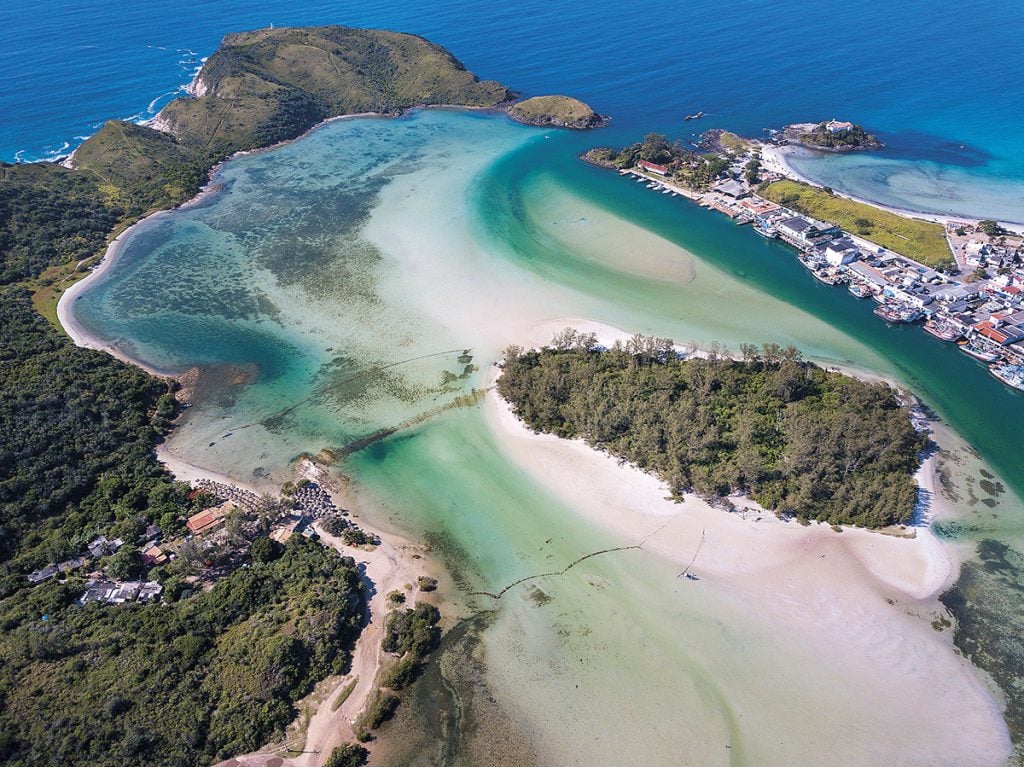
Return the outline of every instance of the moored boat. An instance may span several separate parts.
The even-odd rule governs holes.
[[[968,341],[963,341],[958,344],[961,351],[973,358],[979,361],[987,363],[992,363],[996,362],[1001,358],[997,351],[982,348]]]
[[[873,310],[873,313],[887,322],[895,324],[898,323],[903,322],[896,307],[889,304],[881,304]]]
[[[1020,365],[994,365],[989,368],[991,374],[1003,383],[1013,388],[1024,391],[1024,366]]]
[[[872,293],[871,289],[864,283],[858,283],[850,282],[848,289],[849,292],[856,297],[862,299],[869,297]]]
[[[935,337],[948,342],[956,341],[962,336],[962,332],[953,325],[939,321],[930,320],[925,323],[924,330]]]

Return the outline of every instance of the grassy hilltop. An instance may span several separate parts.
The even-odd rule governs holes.
[[[577,99],[565,96],[552,95],[529,98],[510,107],[508,113],[514,120],[533,125],[547,125],[578,129],[585,129],[604,126],[605,118],[598,114],[587,104]]]
[[[161,111],[153,125],[163,130],[112,120],[76,150],[72,165],[97,176],[108,199],[134,213],[174,206],[195,194],[212,165],[235,151],[259,148],[296,137],[328,117],[367,112],[391,113],[414,106],[445,105],[491,107],[510,99],[511,91],[494,81],[481,81],[444,48],[417,36],[386,31],[333,27],[267,29],[228,35],[202,68],[189,97],[174,100]]]
[[[175,100],[161,114],[161,122],[183,142],[226,151],[261,146],[294,137],[315,123],[330,116],[368,112],[389,113],[414,106],[448,104],[483,107],[493,106],[511,97],[508,90],[495,81],[480,81],[445,49],[415,35],[332,26],[319,28],[262,30],[228,35],[219,49],[204,66],[195,85],[196,98]]]

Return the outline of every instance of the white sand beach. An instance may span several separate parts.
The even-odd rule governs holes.
[[[789,158],[796,153],[810,151],[799,147],[763,143],[759,143],[763,168],[786,178],[820,188],[824,185],[811,179],[796,169]],[[951,222],[976,224],[981,220],[968,216],[938,214],[890,206],[862,197],[845,193],[840,190],[833,189],[833,193],[837,196],[866,204],[901,216],[939,223],[944,225]],[[1009,222],[998,222],[1007,230],[1024,234],[1024,224]]]

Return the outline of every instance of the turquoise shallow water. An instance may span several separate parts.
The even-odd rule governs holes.
[[[335,122],[284,149],[230,161],[216,178],[226,188],[199,206],[149,220],[127,237],[119,262],[75,303],[75,315],[91,330],[159,368],[207,367],[207,384],[170,446],[190,459],[241,478],[286,477],[290,460],[304,451],[343,448],[382,429],[405,427],[341,463],[367,509],[407,533],[430,540],[466,589],[492,589],[613,543],[610,535],[585,523],[502,455],[477,407],[452,407],[478,385],[503,345],[528,340],[537,323],[584,316],[626,329],[703,342],[790,341],[825,362],[850,364],[896,377],[914,388],[976,446],[1003,481],[1003,490],[983,483],[978,459],[963,452],[949,456],[950,485],[961,492],[957,518],[947,521],[947,534],[967,543],[979,539],[1020,547],[1019,455],[1012,449],[1023,403],[960,354],[912,329],[889,330],[849,295],[817,285],[788,250],[722,218],[575,160],[588,137],[531,130],[498,116],[422,111],[401,119]],[[835,763],[920,763],[948,723],[901,707],[898,688],[869,707],[863,695],[890,684],[880,663],[877,678],[858,678],[835,652],[780,631],[767,614],[718,592],[711,600],[680,589],[666,566],[622,554],[542,584],[542,595],[517,591],[484,634],[496,684],[536,732],[550,763],[574,763],[563,749],[574,749],[592,762],[644,753],[651,764],[676,764],[682,752],[705,764],[718,763],[728,742],[732,764],[805,763],[824,753],[822,711],[873,733],[872,740],[829,737]],[[992,624],[1012,627],[1020,597],[1006,576],[1018,567],[1004,551],[993,578],[983,559],[960,611],[972,619],[973,640],[998,638]],[[964,605],[985,589],[991,614],[977,615]],[[800,735],[781,747],[765,734],[780,729]],[[905,737],[907,718],[915,720],[916,738]],[[787,706],[773,705],[779,690],[786,690]],[[700,712],[665,718],[665,711]]]

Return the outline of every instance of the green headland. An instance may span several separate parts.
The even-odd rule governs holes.
[[[550,96],[536,96],[514,104],[508,108],[508,114],[517,121],[533,125],[580,129],[587,129],[605,126],[606,119],[597,113],[587,104],[577,99],[565,96],[552,95]]]

